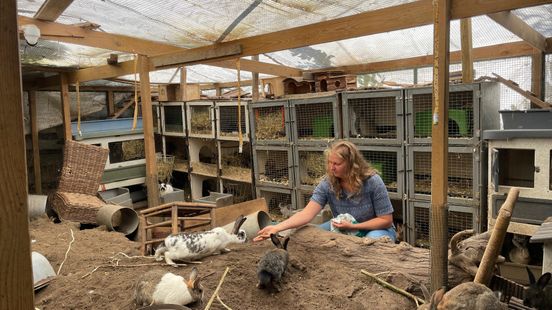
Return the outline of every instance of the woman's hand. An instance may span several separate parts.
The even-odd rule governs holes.
[[[332,220],[332,224],[335,228],[348,230],[355,229],[354,224],[349,221],[345,220],[337,221]]]
[[[256,242],[264,240],[270,238],[270,235],[278,233],[280,231],[273,225],[268,225],[259,231],[257,235],[253,240],[253,242]]]

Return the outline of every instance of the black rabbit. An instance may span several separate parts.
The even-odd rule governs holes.
[[[527,266],[526,268],[529,277],[530,285],[525,291],[525,296],[523,302],[525,306],[533,307],[540,310],[547,309],[552,309],[552,284],[548,284],[551,278],[551,273],[547,272],[540,276],[536,282],[534,275]]]

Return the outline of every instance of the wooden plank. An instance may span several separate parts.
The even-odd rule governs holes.
[[[114,101],[114,92],[112,91],[107,91],[106,93],[107,111],[108,117],[112,116],[115,112]]]
[[[129,101],[125,103],[123,107],[116,112],[111,118],[113,119],[117,119],[119,117],[127,110],[135,104],[135,100],[134,95],[132,97],[127,100]],[[140,104],[140,102],[137,103]]]
[[[442,287],[446,287],[448,279],[448,261],[447,196],[448,174],[448,127],[449,63],[450,27],[450,0],[435,0],[433,12],[434,26],[434,50],[432,107],[433,111],[432,124],[431,186],[430,237],[431,248],[430,257],[431,266],[430,275],[432,292]]]
[[[260,62],[256,59],[250,60],[241,58],[240,61],[240,70],[245,71],[256,73],[262,73],[277,76],[291,77],[295,77],[302,76],[302,70],[286,66]],[[236,69],[236,60],[223,60],[225,61],[210,62],[206,64],[213,66],[224,66],[224,68],[232,69]]]
[[[28,216],[26,163],[24,127],[22,102],[21,69],[19,63],[19,37],[16,17],[17,13],[17,0],[2,0],[0,6],[0,68],[2,75],[0,86],[0,136],[0,201],[2,201],[2,215],[0,219],[0,286],[0,309],[34,309],[33,279]]]
[[[252,75],[252,84],[251,82],[252,88],[252,100],[255,101],[259,100],[259,74],[255,72],[253,72]],[[259,55],[254,55],[252,58],[253,60],[258,61],[259,59]]]
[[[497,23],[514,34],[541,51],[546,51],[547,47],[546,38],[541,34],[511,12],[500,12],[496,13],[490,14],[487,15]]]
[[[187,68],[184,66],[183,65],[180,69],[180,96],[179,100],[184,101],[188,100],[187,97]]]
[[[545,75],[544,71],[545,69],[544,65],[545,63],[545,54],[538,50],[533,53],[532,58],[531,65],[532,63],[531,72],[531,91],[538,99],[543,100],[545,95],[545,85],[544,87],[545,81],[544,77]],[[534,108],[537,106],[533,103],[530,105]]]
[[[195,64],[204,62],[208,60],[228,59],[231,56],[239,56],[242,52],[242,48],[240,44],[225,44],[220,46],[216,45],[206,46],[208,47],[194,49],[182,52],[170,53],[157,56],[152,56],[150,59],[154,67],[158,69],[185,64]]]
[[[45,0],[35,15],[34,18],[47,21],[55,21],[67,8],[74,0]]]
[[[258,211],[263,211],[268,212],[268,208],[266,202],[264,198],[260,198],[258,199],[252,200],[240,203],[214,209],[213,212],[212,226],[215,227],[222,226],[234,222],[239,215],[248,215]]]
[[[138,56],[140,79],[140,90],[142,106],[142,119],[144,135],[144,145],[146,161],[146,180],[148,200],[148,206],[151,207],[158,206],[160,201],[157,174],[157,167],[155,149],[155,144],[153,130],[153,119],[151,99],[149,73],[150,66],[148,57],[140,55]]]
[[[68,77],[67,73],[63,73],[58,77],[60,78],[61,92],[60,94],[61,98],[61,103],[62,107],[61,107],[64,130],[64,136],[65,140],[72,140],[71,124],[70,105],[70,100],[68,88],[69,88],[68,81]]]
[[[533,103],[537,105],[538,107],[546,109],[550,109],[551,108],[551,104],[543,101],[536,97],[531,93],[528,91],[521,89],[518,85],[518,84],[510,80],[507,80],[495,73],[493,73],[497,80],[531,101]]]
[[[36,91],[28,91],[29,111],[30,121],[33,156],[33,166],[34,178],[35,190],[36,194],[42,194],[41,173],[40,161],[39,142],[37,120],[37,110]]]
[[[462,83],[473,83],[473,66],[472,43],[472,27],[471,18],[470,18],[460,20],[461,28],[461,44],[462,66]]]

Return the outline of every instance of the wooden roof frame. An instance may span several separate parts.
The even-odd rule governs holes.
[[[67,8],[74,0],[45,0],[34,16],[34,18],[41,20],[50,21],[55,21]]]

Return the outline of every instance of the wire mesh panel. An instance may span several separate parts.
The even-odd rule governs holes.
[[[188,147],[186,139],[182,137],[163,136],[165,148],[164,154],[174,156],[174,169],[183,172],[189,172],[189,160]]]
[[[359,149],[366,160],[370,163],[373,168],[375,168],[385,184],[390,197],[395,198],[402,198],[404,191],[404,162],[403,147],[365,146],[359,146]]]
[[[239,142],[235,141],[218,141],[220,155],[219,153],[221,173],[221,178],[248,183],[252,183],[252,164],[251,147],[249,143],[243,143],[242,150],[240,153]]]
[[[187,119],[188,133],[190,137],[215,138],[215,116],[213,102],[209,101],[192,101],[186,103],[187,111],[186,115]]]
[[[450,147],[448,154],[448,193],[449,201],[460,204],[479,205],[480,194],[479,191],[479,176],[480,166],[479,157],[476,149],[465,147]],[[431,147],[412,147],[409,152],[408,169],[410,175],[408,179],[409,197],[419,199],[430,200],[431,192],[431,165],[432,161],[431,152]]]
[[[184,102],[166,102],[161,105],[163,126],[163,135],[170,135],[185,136],[185,121]]]
[[[256,183],[262,186],[266,186],[268,185],[289,188],[293,186],[293,160],[290,148],[286,147],[278,147],[274,146],[272,147],[264,146],[262,147],[254,147],[253,151],[254,159],[254,170]]]
[[[238,101],[234,102],[215,102],[217,126],[217,138],[225,140],[239,140],[239,129],[238,122],[241,126],[242,141],[249,141],[249,115],[247,112],[247,101],[242,101],[238,108]],[[238,110],[240,111],[238,116]]]
[[[448,130],[449,144],[476,144],[479,140],[481,129],[498,129],[500,122],[497,111],[499,106],[499,89],[497,83],[480,83],[477,84],[450,85],[448,105]],[[433,113],[432,106],[432,88],[422,88],[406,90],[408,117],[408,136],[411,143],[430,143],[432,134]]]
[[[215,140],[205,139],[197,139],[193,138],[189,140],[189,149],[191,172],[194,174],[200,174],[205,176],[218,177],[218,154],[217,145]]]
[[[252,183],[237,182],[239,181],[221,179],[221,186],[223,193],[232,194],[233,198],[233,202],[234,204],[243,202],[248,201],[253,199],[252,187]]]
[[[403,90],[394,90],[392,91],[368,91],[346,92],[342,94],[343,123],[344,137],[358,144],[400,144],[404,139],[403,116]]]
[[[281,145],[291,141],[291,133],[289,123],[288,100],[281,100],[279,101],[268,101],[252,103],[250,106],[251,132],[251,137],[254,142],[252,144],[266,145],[270,144],[275,145]]]
[[[296,209],[295,201],[293,193],[293,190],[289,189],[260,187],[257,187],[256,190],[257,198],[264,198],[266,201],[270,215],[272,219],[277,221],[282,220],[288,217],[292,210]]]
[[[419,247],[430,248],[430,203],[412,202],[410,210],[410,220],[409,229],[412,229],[412,239],[407,241]],[[474,229],[477,233],[479,230],[479,221],[476,210],[472,207],[460,206],[449,206],[448,217],[448,237],[449,239],[455,234],[460,231],[468,229]]]
[[[290,116],[291,116],[293,131],[293,139],[297,144],[304,145],[316,145],[327,144],[331,141],[339,137],[339,131],[340,127],[338,110],[337,105],[337,95],[331,95],[333,96],[318,97],[303,99],[290,100],[291,110]]]
[[[322,181],[326,173],[326,160],[324,154],[325,148],[317,147],[303,147],[299,146],[295,148],[295,177],[298,182],[297,186],[301,188],[312,188]]]

